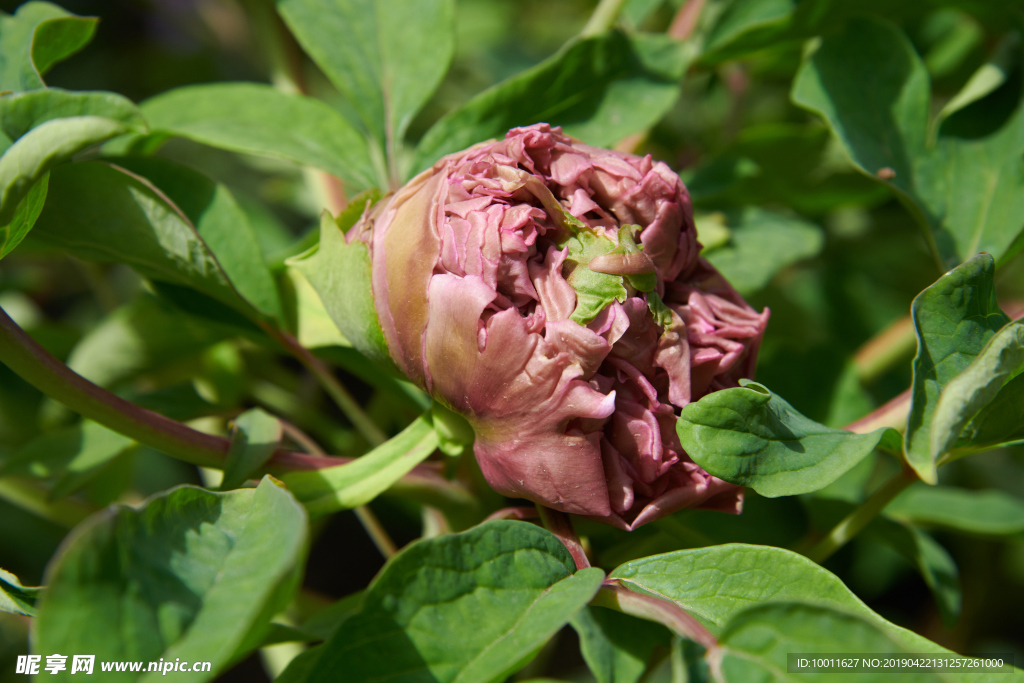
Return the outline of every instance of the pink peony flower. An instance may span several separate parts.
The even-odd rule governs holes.
[[[684,507],[740,512],[743,490],[708,474],[686,457],[675,431],[676,413],[687,403],[752,375],[768,312],[756,313],[699,253],[688,193],[679,178],[662,162],[584,145],[545,123],[511,130],[504,140],[485,143],[445,158],[365,213],[347,239],[364,241],[370,252],[374,301],[388,351],[399,369],[441,403],[467,418],[475,433],[474,453],[489,484],[501,493],[630,529]]]

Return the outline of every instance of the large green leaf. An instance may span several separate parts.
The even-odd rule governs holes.
[[[4,612],[29,616],[35,616],[35,604],[38,597],[43,591],[43,587],[23,586],[17,576],[0,568],[0,612]]]
[[[976,426],[967,427],[975,416],[999,399],[1004,389],[1024,372],[1024,319],[1007,324],[994,335],[970,365],[944,387],[936,405],[930,432],[931,457],[936,461],[944,457],[955,457],[954,448],[959,445],[967,451],[990,448],[1001,443],[1017,440],[1022,428],[1019,420],[1006,420],[1001,424],[985,419],[986,427],[982,433]],[[986,437],[979,442],[975,438],[981,433]],[[986,410],[986,418],[991,414]]]
[[[303,47],[345,97],[347,105],[356,111],[363,127],[391,157],[400,145],[408,125],[434,92],[446,73],[454,51],[454,0],[278,0],[277,5],[282,16]]]
[[[418,418],[399,434],[354,461],[341,465],[316,470],[292,472],[282,475],[282,479],[299,500],[305,504],[311,515],[317,516],[366,504],[408,473],[437,449],[438,439],[428,412]]]
[[[751,487],[764,496],[773,497],[808,493],[825,487],[860,462],[884,441],[888,444],[896,440],[895,431],[883,428],[867,434],[859,434],[830,428],[806,418],[785,401],[757,383],[742,380],[743,386],[715,392],[685,406],[677,423],[677,432],[688,455],[706,471],[729,482]]]
[[[725,222],[729,231],[729,242],[706,252],[706,257],[744,297],[753,294],[766,286],[773,276],[790,265],[818,254],[824,244],[824,236],[819,228],[805,221],[778,213],[753,207],[749,207],[726,215]]]
[[[135,129],[144,130],[146,125],[139,110],[133,102],[115,93],[103,92],[75,92],[54,88],[0,96],[0,131],[13,141],[44,122],[60,118],[87,116],[97,116],[122,122]]]
[[[177,676],[188,681],[211,680],[243,648],[268,630],[270,617],[284,605],[294,591],[307,537],[305,513],[285,490],[266,477],[257,488],[218,494],[187,485],[149,500],[139,510],[121,505],[96,514],[76,530],[47,569],[47,589],[34,624],[36,650],[42,653],[94,653],[98,660],[175,661],[212,661],[212,672]],[[162,680],[159,673],[104,673],[104,680]]]
[[[81,424],[41,435],[22,448],[0,467],[0,476],[19,475],[50,479],[55,481],[50,494],[51,498],[59,498],[74,492],[97,475],[118,456],[135,444],[132,440],[97,423],[84,419]]]
[[[117,309],[79,340],[68,356],[67,365],[78,374],[103,387],[114,387],[145,372],[158,371],[184,359],[195,356],[205,349],[237,333],[234,328],[189,315],[160,298],[148,293],[141,293],[135,300]]]
[[[463,533],[414,542],[389,563],[367,591],[362,612],[348,619],[322,647],[323,651],[308,677],[309,682],[336,681],[341,670],[350,683],[396,681],[407,683],[481,683],[501,680],[528,662],[542,645],[596,594],[604,574],[596,567],[575,572],[575,563],[557,537],[533,525],[514,521],[493,521]]]
[[[176,88],[141,103],[141,109],[153,132],[184,137],[205,144],[237,152],[275,157],[324,170],[343,179],[357,189],[375,185],[375,177],[365,139],[340,115],[327,105],[312,98],[284,93],[270,86],[252,83],[217,83]]]
[[[663,626],[616,611],[600,607],[587,607],[579,612],[570,622],[579,635],[581,654],[598,683],[636,683],[644,673],[656,647],[668,645],[670,634]]]
[[[47,121],[33,129],[11,145],[0,159],[0,226],[12,222],[20,201],[47,171],[69,159],[75,154],[97,143],[128,131],[130,127],[122,121],[96,116],[79,116]]]
[[[931,525],[946,529],[974,534],[991,535],[1011,535],[1024,532],[1024,501],[1007,493],[996,490],[974,491],[941,486],[932,487],[920,484],[909,488],[892,501],[885,509],[884,514],[889,517],[920,525]]]
[[[998,330],[1010,321],[999,308],[993,281],[995,267],[992,256],[983,253],[946,274],[914,299],[912,313],[918,340],[918,349],[913,364],[912,405],[904,441],[904,449],[907,461],[925,482],[936,483],[936,461],[932,454],[930,437],[936,406],[945,387],[971,364]]]
[[[27,2],[19,7],[13,17],[0,12],[0,91],[20,91],[31,90],[45,87],[41,77],[55,64],[72,55],[87,44],[95,31],[98,19],[91,17],[81,17],[74,15],[55,5],[47,2]]]
[[[49,199],[37,222],[35,233],[42,240],[73,252],[78,257],[90,260],[125,263],[143,275],[152,279],[195,289],[237,310],[248,312],[252,308],[231,286],[215,258],[184,214],[151,185],[139,177],[102,162],[82,162],[60,167],[51,172]]]
[[[151,182],[177,206],[191,222],[235,289],[260,312],[279,319],[284,316],[278,291],[246,213],[242,210],[229,190],[223,184],[215,183],[205,176],[188,168],[165,160],[152,158],[127,157],[110,160],[116,165],[144,177]]]
[[[635,591],[669,600],[690,612],[715,634],[724,634],[732,620],[753,603],[799,603],[853,615],[886,634],[902,649],[911,652],[946,653],[943,648],[910,631],[890,623],[871,610],[834,575],[807,558],[787,550],[765,546],[737,544],[726,544],[711,547],[673,552],[634,560],[615,569],[608,575]]]
[[[544,122],[562,126],[567,133],[596,146],[610,146],[630,135],[653,125],[672,107],[679,95],[678,82],[691,58],[686,46],[666,36],[643,34],[626,35],[616,31],[573,43],[543,62],[481,93],[437,122],[422,138],[412,170],[424,169],[443,155],[461,150],[481,141],[503,136],[510,128]]]
[[[1024,107],[1020,107],[999,132],[978,141],[941,137],[933,147],[927,146],[930,88],[927,70],[907,37],[893,25],[875,19],[855,19],[840,32],[823,37],[820,47],[804,59],[793,85],[792,97],[797,104],[822,115],[859,171],[891,187],[922,225],[933,252],[944,268],[965,261],[980,251],[1007,258],[1021,229],[1024,206]],[[872,88],[865,90],[856,84],[871,82]]]

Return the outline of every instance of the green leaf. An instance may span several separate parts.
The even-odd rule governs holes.
[[[965,430],[969,442],[976,448],[992,447],[1004,444],[1010,445],[1024,441],[1024,375],[1018,375],[1006,385],[996,396],[972,421]]]
[[[294,472],[282,475],[282,480],[307,509],[313,517],[366,504],[387,489],[430,455],[438,447],[438,439],[428,412],[418,418],[399,434],[352,462],[324,469]]]
[[[226,187],[189,168],[165,160],[152,158],[127,157],[109,160],[115,165],[142,176],[151,182],[178,207],[195,227],[200,236],[237,292],[262,313],[278,319],[283,317],[282,305],[274,280],[265,262],[257,239],[247,216]]]
[[[98,18],[76,16],[51,3],[43,2],[27,2],[19,7],[13,16],[0,14],[0,91],[23,91],[46,87],[41,78],[55,64],[74,54],[90,41],[98,23]]]
[[[41,587],[23,586],[17,576],[0,568],[0,612],[23,615],[32,617],[36,615],[35,606],[37,599],[45,590]]]
[[[304,254],[288,260],[287,264],[297,269],[316,290],[324,307],[345,339],[370,359],[390,369],[394,367],[377,314],[371,287],[371,265],[368,248],[363,242],[357,240],[346,244],[345,234],[326,211],[321,217],[320,240],[318,245]]]
[[[224,475],[220,490],[229,490],[238,488],[264,465],[280,445],[283,433],[281,422],[274,416],[259,408],[251,408],[234,419],[231,437],[231,442],[224,468]]]
[[[926,525],[973,534],[1003,536],[1024,532],[1024,501],[1004,492],[996,490],[974,491],[941,486],[932,487],[919,484],[910,487],[891,502],[883,511],[886,516],[918,525]]]
[[[529,661],[542,645],[596,594],[604,574],[592,567],[576,572],[573,560],[559,540],[547,531],[525,522],[493,521],[463,533],[414,542],[387,564],[368,590],[362,611],[344,622],[327,644],[307,681],[337,681],[338,671],[345,671],[346,681],[416,681],[444,683],[473,683],[502,680]]]
[[[118,120],[94,116],[80,116],[47,121],[33,129],[11,145],[0,159],[0,225],[11,223],[20,201],[47,171],[69,159],[75,154],[97,143],[128,131],[130,127]]]
[[[675,103],[679,95],[678,83],[690,61],[688,47],[664,35],[638,34],[628,35],[614,31],[607,34],[575,42],[543,62],[481,93],[459,108],[447,114],[428,131],[420,143],[413,166],[414,171],[426,168],[443,155],[461,150],[489,138],[502,137],[510,128],[544,122],[562,126],[566,133],[595,146],[609,146],[656,123]]]
[[[237,152],[274,157],[318,168],[341,178],[357,189],[375,185],[375,177],[365,139],[340,115],[327,105],[312,98],[284,93],[270,86],[252,83],[218,83],[177,88],[147,100],[139,105],[153,132],[184,137],[207,145]]]
[[[909,650],[885,631],[855,615],[807,604],[769,604],[753,607],[736,617],[722,634],[719,651],[715,653],[720,674],[715,678],[725,683],[741,683],[752,681],[781,683],[796,680],[834,680],[834,674],[787,674],[787,655],[791,653],[915,653],[919,650]],[[900,673],[898,679],[910,683],[937,683],[950,680],[972,680],[975,675],[940,674],[925,670],[920,672]],[[887,669],[855,674],[858,681],[885,683],[893,680],[893,673]]]
[[[147,278],[194,289],[247,314],[252,308],[231,286],[216,260],[193,226],[177,207],[167,202],[165,196],[139,177],[102,162],[81,162],[58,168],[51,173],[49,199],[36,225],[35,234],[43,241],[71,251],[81,259],[125,263]]]
[[[997,133],[980,140],[940,138],[933,148],[927,145],[930,88],[927,70],[906,36],[890,23],[860,18],[849,22],[841,32],[826,36],[817,50],[805,57],[793,85],[792,98],[797,104],[822,115],[859,171],[891,187],[925,229],[925,237],[943,270],[985,251],[1001,259],[1009,257],[1021,228],[1019,217],[1024,211],[1024,110],[1023,105]],[[874,85],[868,92],[855,85],[870,80]]]
[[[44,206],[47,193],[49,178],[48,174],[44,174],[31,187],[18,203],[9,223],[0,227],[0,259],[10,253],[24,238],[32,228]]]
[[[805,557],[784,549],[758,545],[726,544],[697,549],[679,551],[638,559],[618,567],[609,574],[609,579],[616,579],[634,591],[672,601],[691,613],[715,634],[724,634],[730,622],[753,603],[797,603],[854,615],[884,633],[904,651],[938,653],[947,651],[915,633],[888,622],[869,608],[834,575]]]
[[[92,382],[104,387],[114,387],[145,372],[158,371],[184,359],[195,356],[205,349],[236,334],[235,328],[191,316],[150,293],[143,292],[130,303],[117,309],[79,340],[66,360],[68,367]]]
[[[614,301],[624,302],[628,294],[621,275],[614,275],[590,270],[588,264],[593,258],[613,252],[616,246],[608,237],[595,234],[587,230],[580,230],[567,241],[568,253],[564,270],[568,272],[566,280],[576,292],[577,302],[570,319],[584,326]]]
[[[747,208],[727,214],[726,221],[729,231],[729,243],[708,252],[706,257],[742,295],[749,296],[764,288],[774,276],[788,266],[800,261],[818,255],[824,244],[824,236],[817,226],[802,220],[754,207]]]
[[[760,48],[785,34],[790,25],[797,2],[793,0],[737,0],[728,6],[715,23],[706,37],[701,61],[713,62]]]
[[[914,299],[911,310],[918,339],[918,349],[913,364],[912,403],[903,445],[907,461],[925,482],[934,484],[937,480],[936,461],[932,454],[930,435],[941,393],[952,380],[969,366],[982,352],[989,341],[1010,319],[998,308],[993,280],[995,268],[992,255],[982,254],[946,274]],[[942,425],[936,428],[941,435]]]
[[[50,500],[64,497],[74,492],[89,482],[117,457],[136,444],[133,440],[92,421],[83,420],[81,424],[42,435],[27,444],[0,467],[0,476],[17,475],[26,475],[39,478],[54,479],[55,483],[49,494]]]
[[[35,624],[35,647],[42,653],[94,653],[98,660],[183,660],[212,662],[212,672],[189,676],[190,681],[212,680],[240,650],[269,631],[270,617],[282,607],[295,589],[307,537],[305,513],[285,490],[266,477],[257,488],[215,493],[187,485],[151,499],[139,509],[118,505],[93,516],[70,536],[46,571],[47,586]],[[160,673],[106,675],[105,680],[162,680]]]
[[[633,617],[617,611],[600,607],[585,607],[570,622],[579,635],[582,656],[598,683],[636,683],[644,673],[656,647],[669,645],[670,633],[662,625]]]
[[[302,346],[311,349],[335,346],[352,347],[351,343],[342,334],[326,309],[318,293],[299,269],[292,266],[287,266],[279,273],[279,279],[288,327]]]
[[[1003,389],[1024,372],[1024,319],[1007,324],[994,335],[970,365],[943,388],[935,408],[930,431],[931,458],[935,461],[955,457],[953,451],[970,421],[996,399]],[[995,430],[991,427],[985,432],[990,438],[977,444],[972,438],[977,430],[969,429],[961,447],[970,450],[978,450],[1014,440],[1013,435],[1020,430],[1020,423],[1007,421],[1003,425],[1006,435],[992,440],[991,435]]]
[[[139,110],[131,100],[111,92],[73,92],[53,87],[41,90],[0,96],[0,130],[13,141],[18,139],[37,126],[53,119],[88,116],[95,116],[122,122],[133,129],[145,130],[146,124]]]
[[[408,125],[434,92],[446,73],[454,51],[454,0],[277,0],[281,15],[305,50],[346,98],[346,104],[356,111],[363,127],[390,157],[401,143]]]
[[[714,392],[684,407],[677,424],[677,430],[683,447],[691,458],[708,472],[727,481],[753,488],[763,496],[774,497],[807,493],[826,487],[857,464],[884,441],[895,440],[895,431],[883,428],[864,435],[830,428],[806,418],[785,401],[757,383],[741,380],[742,387]]]
[[[1012,32],[1002,39],[993,52],[992,57],[974,72],[967,82],[943,107],[932,122],[933,139],[946,118],[989,95],[1005,83],[1014,65],[1013,63],[1020,41],[1020,35]]]

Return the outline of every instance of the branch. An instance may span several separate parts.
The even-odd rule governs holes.
[[[661,623],[677,634],[699,644],[710,652],[718,647],[717,639],[692,615],[674,602],[649,595],[634,592],[623,586],[614,579],[606,581],[590,604],[594,606],[610,608],[632,616]]]

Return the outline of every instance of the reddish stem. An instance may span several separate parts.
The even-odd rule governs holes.
[[[578,570],[591,567],[591,565],[584,549],[575,531],[570,517],[566,513],[542,506],[537,504],[537,510],[545,528],[556,536],[563,543],[574,559]]]

